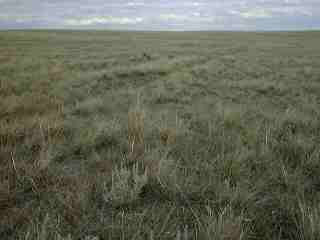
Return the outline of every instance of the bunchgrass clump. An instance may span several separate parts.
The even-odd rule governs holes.
[[[161,151],[160,149],[156,149],[147,153],[144,159],[143,160],[143,165],[146,171],[149,178],[155,181],[160,184],[163,188],[174,189],[177,181],[177,165],[175,161],[171,158],[168,157],[168,151]]]
[[[231,207],[232,206],[227,206],[221,210],[218,214],[214,213],[210,206],[206,207],[207,212],[203,219],[205,224],[204,226],[206,234],[205,239],[226,240],[238,240],[245,239],[245,231],[243,223],[243,216],[236,216],[234,212]]]
[[[146,116],[145,111],[141,105],[140,100],[140,95],[138,95],[137,100],[136,106],[133,109],[129,111],[128,116],[128,137],[129,153],[128,157],[129,161],[134,162],[135,162],[144,154],[145,150],[145,120]]]
[[[126,204],[130,204],[138,199],[142,189],[148,182],[148,178],[146,172],[140,174],[138,164],[134,164],[130,169],[122,167],[115,168],[112,173],[111,185],[106,183],[105,182],[103,197],[106,202],[112,205],[117,206]]]
[[[305,203],[303,201],[299,201],[298,206],[297,212],[295,220],[296,224],[296,239],[303,240],[316,240],[320,238],[320,210],[319,206],[315,205],[316,206],[309,206]]]

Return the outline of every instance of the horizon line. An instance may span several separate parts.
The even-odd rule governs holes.
[[[229,29],[223,30],[219,29],[213,30],[215,29],[208,30],[210,29],[188,30],[169,30],[171,29],[165,30],[154,30],[132,29],[112,29],[90,28],[42,28],[37,27],[33,28],[0,28],[0,32],[7,31],[97,31],[101,32],[105,31],[112,32],[315,32],[320,31],[320,27],[317,29],[309,28],[311,29],[277,29],[273,30],[263,29],[259,29],[249,30],[251,29],[243,30],[227,30]]]

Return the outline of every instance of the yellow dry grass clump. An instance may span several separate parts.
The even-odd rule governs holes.
[[[52,65],[49,67],[49,69],[48,73],[51,80],[59,80],[63,78],[63,75],[65,70],[62,64],[61,63],[57,63]]]
[[[174,129],[170,128],[162,128],[164,129],[160,129],[160,140],[162,144],[166,146],[174,144],[176,140],[176,131]]]
[[[130,147],[129,156],[129,160],[132,161],[136,161],[139,157],[143,155],[145,150],[144,133],[144,125],[145,113],[141,110],[136,110],[134,111],[130,111],[128,114],[128,131],[129,149]]]

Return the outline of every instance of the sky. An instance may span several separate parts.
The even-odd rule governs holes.
[[[84,29],[139,30],[159,30],[196,31],[201,30],[250,31],[263,30],[267,31],[282,30],[311,30],[320,29],[320,0],[157,0],[43,0],[0,0],[0,29],[50,28],[59,29]]]

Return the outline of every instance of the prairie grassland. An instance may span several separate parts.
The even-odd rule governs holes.
[[[320,32],[239,33],[209,32],[170,33],[166,32],[39,31],[1,31],[0,37],[0,239],[175,239],[288,239],[313,240],[320,239],[320,46]]]

